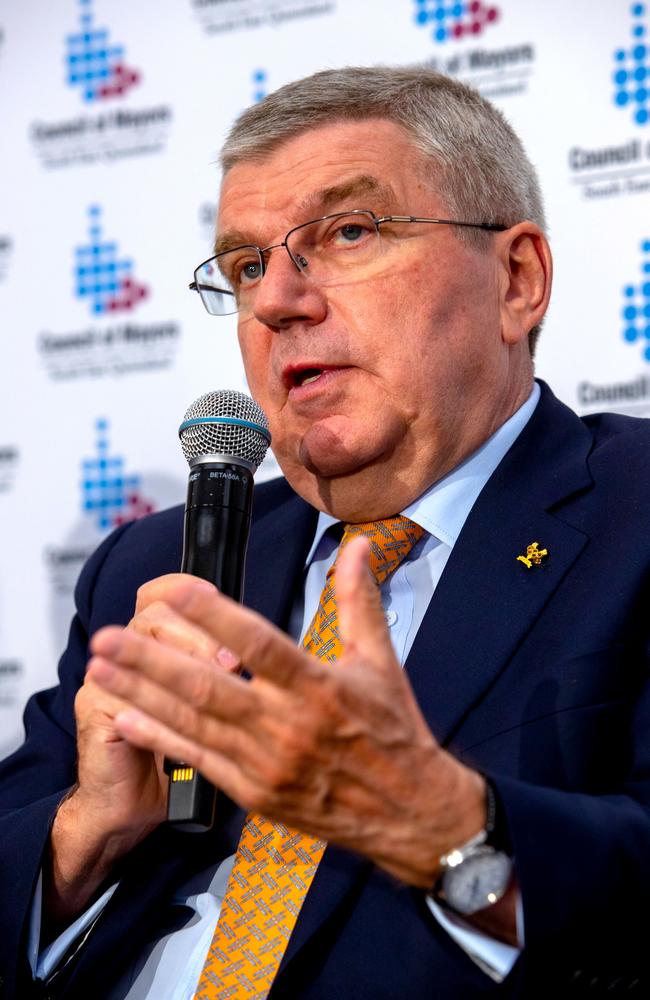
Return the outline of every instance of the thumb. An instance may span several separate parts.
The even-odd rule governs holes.
[[[358,537],[351,540],[340,554],[336,569],[336,591],[339,627],[346,653],[354,653],[379,666],[387,663],[387,657],[394,659],[393,651],[386,624],[378,587],[370,571],[369,565],[370,547],[366,538]]]

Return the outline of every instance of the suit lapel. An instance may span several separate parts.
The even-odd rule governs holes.
[[[268,492],[260,494],[251,531],[248,556],[248,565],[255,568],[247,570],[244,591],[244,604],[286,630],[294,600],[301,581],[306,558],[313,539],[318,515],[317,511],[297,496],[283,480],[269,485]],[[269,492],[273,498],[269,503]]]
[[[592,437],[573,413],[555,399],[548,388],[542,384],[542,396],[533,417],[482,491],[455,545],[406,664],[418,701],[438,740],[447,745],[465,717],[479,701],[503,669],[588,541],[588,536],[568,522],[566,511],[569,498],[593,485],[586,461]],[[528,568],[517,559],[534,541],[549,554],[539,565]]]
[[[475,706],[508,662],[511,656],[586,543],[586,536],[533,504],[525,503],[512,493],[497,498],[491,489],[474,516],[470,517],[453,551],[407,662],[406,667],[418,701],[438,741],[447,744],[468,712]],[[516,559],[535,540],[550,554],[540,565],[529,568]]]

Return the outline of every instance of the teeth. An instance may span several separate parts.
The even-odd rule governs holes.
[[[317,380],[322,374],[322,369],[304,369],[295,376],[295,384],[301,386]]]

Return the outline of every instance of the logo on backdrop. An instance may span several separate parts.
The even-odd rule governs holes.
[[[613,73],[614,93],[613,97],[615,105],[620,108],[629,109],[633,123],[646,126],[650,121],[650,52],[648,35],[650,26],[650,15],[647,3],[633,3],[631,9],[630,43],[628,48],[617,48],[614,53],[615,68]]]
[[[624,285],[621,290],[620,337],[625,344],[634,347],[640,359],[650,363],[650,238],[644,238],[639,245],[640,254],[638,274],[635,279]],[[606,409],[641,415],[650,414],[650,374],[643,373],[628,381],[609,384],[599,385],[584,381],[577,385],[578,406],[593,410]]]
[[[413,0],[415,11],[414,17],[417,25],[430,31],[431,37],[437,44],[480,35],[488,27],[496,22],[501,14],[498,7],[483,3],[482,0],[472,0],[472,2],[459,2],[445,3],[441,0]]]
[[[266,97],[268,92],[268,72],[262,68],[258,68],[253,70],[251,74],[252,90],[252,103],[257,103]]]
[[[155,508],[152,502],[143,498],[140,491],[140,475],[127,473],[125,459],[120,455],[111,453],[109,435],[109,421],[101,417],[95,424],[96,439],[94,457],[82,459],[81,504],[84,515],[90,518],[101,532],[152,513]]]
[[[10,236],[7,234],[0,233],[0,284],[4,281],[7,275],[8,270],[13,248],[13,242]]]
[[[588,148],[576,146],[569,149],[568,154],[569,179],[582,193],[583,197],[593,200],[632,194],[647,194],[650,190],[650,141],[636,137],[619,144]]]
[[[163,152],[166,146],[172,119],[172,107],[166,103],[136,107],[131,103],[133,92],[138,94],[142,76],[141,71],[126,64],[124,44],[113,42],[112,32],[105,26],[96,26],[94,9],[99,0],[79,0],[79,27],[62,38],[65,73],[59,80],[44,81],[46,89],[60,83],[68,92],[70,102],[77,110],[64,120],[34,120],[29,127],[29,136],[34,151],[44,168],[61,168],[112,161],[126,157]],[[78,113],[79,98],[87,113]]]
[[[216,202],[204,201],[199,204],[197,213],[199,230],[200,237],[206,248],[205,253],[206,258],[212,254],[215,239],[217,206]]]
[[[126,458],[112,449],[109,433],[110,425],[106,418],[98,418],[94,425],[95,440],[92,454],[81,458],[79,488],[81,520],[73,527],[66,545],[47,546],[43,553],[54,601],[57,621],[52,624],[60,632],[60,622],[66,623],[69,619],[70,601],[81,567],[95,549],[100,539],[107,531],[151,513],[157,505],[143,496],[140,475],[129,471]],[[62,633],[59,638],[63,642],[65,637]]]
[[[215,237],[217,203],[213,201],[204,201],[199,204],[197,213],[200,238],[206,249],[204,254],[206,258],[212,254]],[[250,72],[251,103],[257,103],[267,96],[270,88],[269,73],[265,68],[258,67]]]
[[[5,445],[0,444],[0,494],[9,492],[13,486],[19,459],[19,453],[16,446],[7,444]]]
[[[149,290],[147,286],[136,281],[133,275],[134,264],[132,259],[118,255],[118,244],[113,240],[104,238],[102,228],[101,209],[97,204],[88,208],[88,243],[77,247],[75,251],[75,295],[87,302],[91,313],[95,315],[132,310],[148,296]]]
[[[650,140],[638,132],[625,141],[587,148],[577,145],[568,150],[569,181],[590,201],[635,194],[647,194],[650,190]],[[629,46],[616,48],[613,53],[614,67],[612,73],[614,107],[625,111],[634,125],[643,127],[650,123],[650,4],[646,3],[632,3],[629,9],[631,17]]]
[[[623,301],[622,312],[623,326],[622,335],[625,342],[640,348],[643,359],[650,362],[650,239],[644,239],[641,244],[640,281],[625,285],[623,289]]]
[[[94,102],[122,96],[140,81],[140,72],[128,67],[124,61],[124,45],[113,43],[108,28],[94,26],[93,0],[79,0],[79,28],[65,38],[65,58],[67,83],[80,91],[85,102]]]
[[[335,14],[337,5],[335,0],[190,0],[191,7],[203,30],[209,34],[223,33],[241,30],[255,30],[267,27],[282,28],[285,24]]]
[[[427,67],[458,78],[476,88],[487,98],[501,98],[523,94],[527,91],[536,56],[534,45],[526,40],[513,45],[484,47],[476,44],[483,41],[483,36],[502,21],[502,13],[499,7],[483,0],[467,0],[463,2],[444,2],[440,0],[408,0],[413,22],[417,28],[426,32],[434,47],[434,54],[423,62]]]
[[[19,702],[20,683],[24,673],[24,667],[22,663],[16,659],[0,659],[0,709],[12,709],[18,706]],[[5,751],[1,750],[0,756],[3,756]]]
[[[87,209],[88,227],[88,241],[71,248],[73,279],[71,293],[98,323],[83,329],[62,332],[44,331],[37,338],[37,349],[51,379],[60,380],[114,376],[155,371],[170,367],[174,361],[180,336],[180,325],[173,320],[137,322],[128,318],[120,321],[121,314],[129,314],[140,308],[150,315],[152,295],[149,286],[135,279],[135,264],[131,257],[122,254],[117,240],[104,237],[101,206],[94,204]]]

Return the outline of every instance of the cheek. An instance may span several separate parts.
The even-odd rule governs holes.
[[[247,333],[245,337],[239,335],[239,344],[245,372],[249,387],[257,402],[264,407],[264,400],[268,400],[268,391],[269,351],[263,336],[256,337]]]

